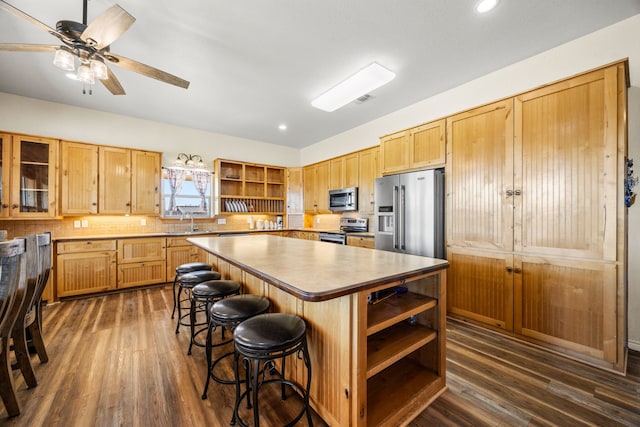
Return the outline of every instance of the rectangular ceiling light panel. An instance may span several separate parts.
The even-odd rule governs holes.
[[[329,90],[312,102],[313,106],[324,111],[331,112],[380,87],[389,82],[395,78],[395,73],[374,62]]]

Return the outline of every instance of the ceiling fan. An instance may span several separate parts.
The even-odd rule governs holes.
[[[124,95],[125,91],[116,77],[105,63],[109,63],[154,79],[186,89],[190,83],[178,77],[158,69],[110,52],[110,45],[127,31],[131,25],[135,22],[135,18],[118,5],[113,5],[97,17],[94,21],[87,25],[87,0],[83,0],[83,23],[66,20],[58,21],[54,29],[4,1],[0,0],[0,9],[4,9],[23,19],[58,38],[64,44],[60,45],[26,44],[0,44],[0,51],[41,52],[55,52],[54,65],[64,70],[71,71],[75,70],[75,57],[79,60],[76,78],[86,84],[92,85],[97,78],[113,95]]]

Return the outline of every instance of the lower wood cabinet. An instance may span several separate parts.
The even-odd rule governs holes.
[[[66,297],[106,291],[116,289],[116,240],[92,240],[57,243],[56,269],[57,297]]]
[[[146,238],[124,239],[118,240],[118,288],[124,288],[149,284],[166,282],[166,239],[164,238]]]
[[[370,237],[354,236],[347,235],[347,245],[367,248],[374,249],[375,247],[375,242],[374,238]]]
[[[187,237],[170,237],[166,238],[166,281],[173,281],[176,269],[179,265],[194,262],[207,262],[207,253],[196,247],[187,241]]]

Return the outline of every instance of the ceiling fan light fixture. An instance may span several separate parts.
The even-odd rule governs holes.
[[[377,63],[373,62],[312,101],[312,106],[325,111],[331,112],[382,86],[395,78],[396,74]]]
[[[77,74],[78,80],[86,84],[93,85],[95,82],[94,74],[90,67],[91,66],[85,65],[87,64],[83,64],[78,67]]]
[[[90,62],[90,68],[96,78],[100,80],[104,80],[108,79],[108,75],[107,66],[100,60],[96,59],[92,59]]]
[[[63,70],[68,71],[73,71],[75,68],[74,60],[74,56],[67,47],[62,46],[57,49],[56,48],[53,64],[57,67]]]

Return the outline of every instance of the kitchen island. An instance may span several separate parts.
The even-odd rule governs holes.
[[[408,423],[446,389],[445,343],[446,275],[447,261],[384,251],[266,235],[229,237],[195,237],[187,240],[210,254],[209,260],[225,278],[237,281],[242,284],[244,292],[267,296],[271,300],[273,311],[293,313],[304,318],[308,326],[308,338],[312,364],[311,402],[315,410],[328,424],[346,426],[400,425]],[[306,377],[303,364],[287,364],[287,374],[302,383]]]

